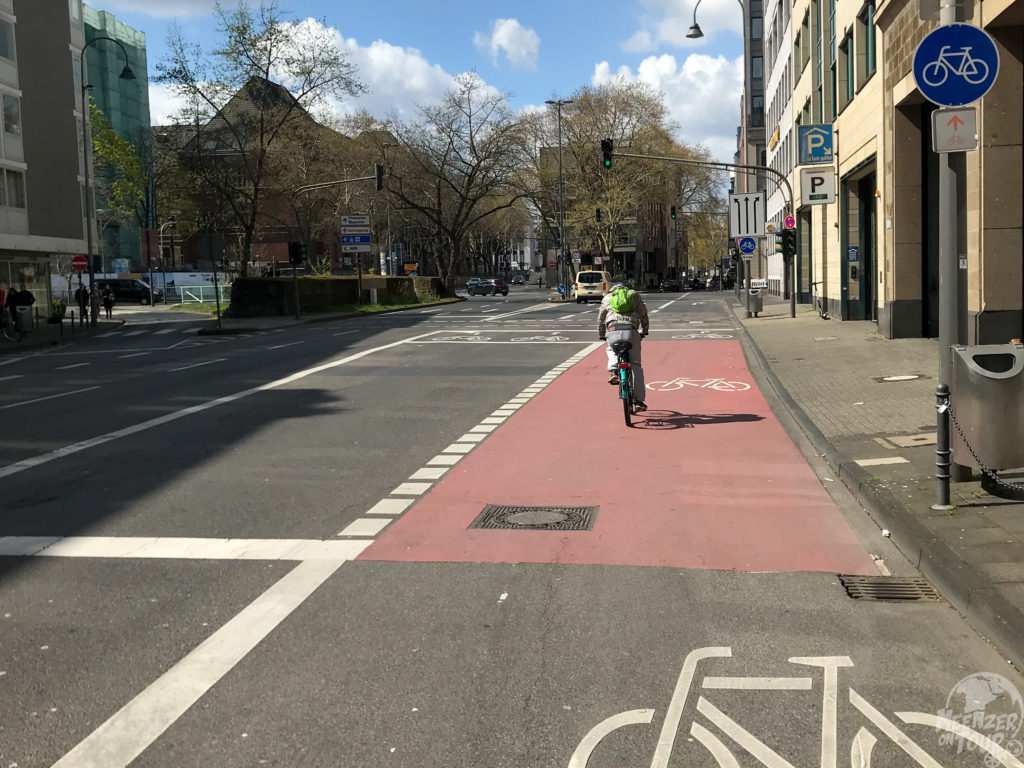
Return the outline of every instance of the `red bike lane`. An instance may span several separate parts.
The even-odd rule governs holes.
[[[877,575],[878,569],[769,408],[747,368],[740,344],[734,341],[646,341],[643,347],[649,410],[626,428],[616,389],[606,383],[605,352],[601,348],[564,373],[505,422],[363,552],[359,560],[434,562],[511,562],[662,566],[756,572],[818,571]],[[468,529],[487,504],[538,506],[599,506],[591,531]]]

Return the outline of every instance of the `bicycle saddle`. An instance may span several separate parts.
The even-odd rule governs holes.
[[[625,352],[630,350],[632,346],[631,341],[625,340],[612,343],[611,347],[614,352],[619,353]]]

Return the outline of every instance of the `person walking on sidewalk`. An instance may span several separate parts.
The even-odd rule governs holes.
[[[112,288],[108,285],[103,288],[102,297],[103,307],[104,305],[106,319],[112,319],[112,311],[115,303],[115,299]]]
[[[602,300],[598,316],[598,332],[600,340],[607,341],[608,372],[609,376],[608,383],[615,384],[619,381],[616,374],[617,354],[612,348],[613,344],[620,341],[628,341],[632,344],[629,353],[629,361],[633,369],[635,407],[638,412],[646,410],[644,373],[642,368],[641,339],[649,333],[649,315],[645,304],[639,294],[620,284],[616,284]]]
[[[91,313],[90,314],[91,322],[94,323],[99,319],[102,297],[98,286],[92,286],[90,292],[89,296]]]
[[[80,284],[75,293],[75,298],[80,310],[80,316],[83,322],[87,317],[87,313],[89,302],[89,291],[87,287],[81,284]]]

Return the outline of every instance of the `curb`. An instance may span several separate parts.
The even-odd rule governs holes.
[[[998,648],[1019,669],[1024,669],[1024,614],[998,593],[988,578],[962,559],[915,518],[888,490],[878,487],[872,476],[835,448],[796,402],[771,368],[759,346],[744,324],[740,322],[746,350],[750,350],[775,392],[817,451],[836,472],[840,481],[854,494],[880,528],[889,528],[891,541],[974,629]]]
[[[374,312],[354,312],[333,314],[321,317],[307,319],[283,325],[262,327],[209,328],[204,328],[197,331],[197,335],[231,335],[241,333],[250,333],[271,328],[290,327],[296,327],[344,319],[372,316],[402,312],[463,302],[468,299],[456,296],[454,300],[448,300],[426,304],[420,304],[399,308],[382,310]],[[215,318],[206,322],[216,322]]]

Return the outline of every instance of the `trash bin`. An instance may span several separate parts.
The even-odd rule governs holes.
[[[32,310],[31,306],[16,306],[14,321],[16,331],[26,333],[32,330]]]
[[[988,468],[996,471],[1024,466],[1024,344],[1002,344],[997,345],[957,346],[952,348],[951,408],[957,422],[976,453]],[[958,465],[978,467],[964,442],[954,428],[952,441],[953,459]]]
[[[749,289],[749,311],[755,315],[763,311],[764,300],[763,295],[763,289],[759,288]]]

